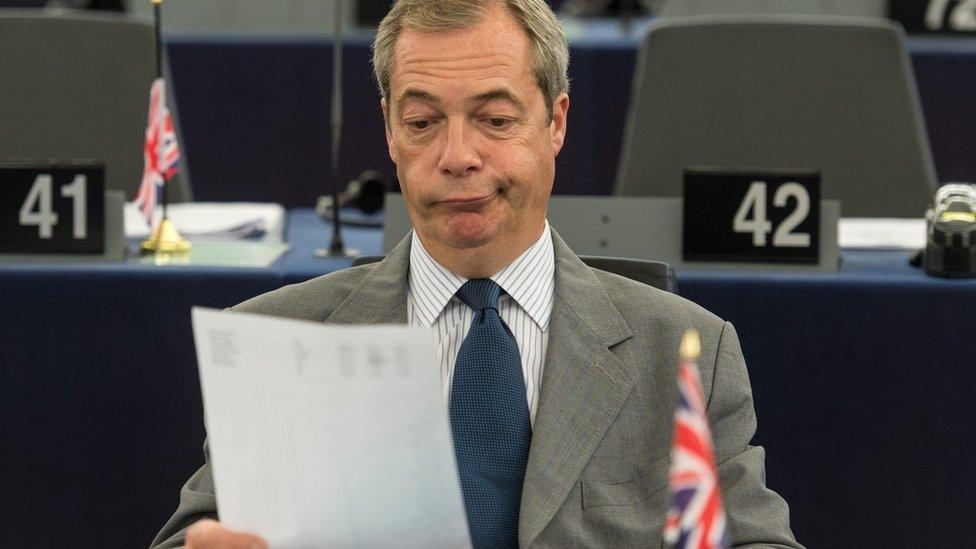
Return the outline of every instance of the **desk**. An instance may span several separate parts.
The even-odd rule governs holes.
[[[184,149],[197,200],[279,202],[290,207],[312,207],[317,196],[327,193],[330,156],[329,93],[331,86],[331,43],[320,37],[203,36],[168,33],[166,42],[180,118]],[[611,194],[623,135],[637,45],[647,22],[623,31],[617,25],[599,22],[583,25],[566,23],[571,50],[569,130],[563,150],[557,160],[555,192],[561,194]],[[939,180],[976,181],[976,101],[972,101],[972,90],[976,89],[976,39],[962,38],[909,38],[908,47],[915,70]],[[368,167],[390,175],[395,172],[387,154],[379,100],[370,69],[371,34],[354,33],[344,41],[344,127],[341,148],[341,177],[346,182]]]
[[[794,531],[809,547],[877,547],[968,546],[976,512],[970,501],[976,489],[976,423],[970,421],[976,378],[969,337],[976,331],[976,282],[931,279],[906,264],[904,253],[847,252],[840,273],[824,275],[771,275],[687,272],[679,275],[680,292],[736,324],[750,371],[760,425],[755,441],[767,448],[768,483],[791,503]],[[272,288],[348,265],[349,261],[312,259],[311,250],[328,242],[329,229],[308,210],[293,214],[287,234],[294,248],[267,269],[159,268],[132,264],[76,267],[0,266],[0,300],[6,311],[0,343],[0,517],[0,546],[79,546],[144,547],[176,507],[179,486],[201,463],[202,410],[189,321],[189,306],[225,307]],[[379,231],[358,229],[345,232],[347,243],[371,254],[381,249]]]

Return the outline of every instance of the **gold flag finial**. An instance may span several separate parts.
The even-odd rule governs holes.
[[[151,0],[152,4],[157,5],[161,5],[163,4],[163,0]]]
[[[699,333],[693,329],[689,329],[684,332],[679,350],[680,358],[685,361],[697,361],[700,354],[700,340]]]
[[[190,251],[191,243],[181,236],[171,221],[168,217],[164,217],[158,226],[153,230],[148,239],[141,243],[141,250],[142,254],[161,253],[186,253]]]

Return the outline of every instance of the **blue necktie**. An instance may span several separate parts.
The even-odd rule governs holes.
[[[471,327],[459,350],[454,370],[450,406],[450,417],[466,512],[474,548],[514,548],[518,546],[518,519],[522,487],[532,434],[523,373],[517,344],[511,332],[501,319],[497,309],[501,288],[490,279],[473,279],[465,283],[457,292],[456,296],[475,311]]]

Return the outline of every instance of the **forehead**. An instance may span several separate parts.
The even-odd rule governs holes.
[[[391,96],[395,100],[406,87],[434,88],[426,91],[436,92],[445,88],[514,86],[519,87],[527,82],[533,84],[528,42],[523,30],[504,7],[492,6],[483,21],[469,28],[439,32],[425,32],[408,29],[402,32],[396,41],[394,66],[391,76]]]

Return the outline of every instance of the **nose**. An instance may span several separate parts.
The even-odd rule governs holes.
[[[449,120],[446,129],[438,166],[441,173],[455,177],[463,177],[475,173],[481,169],[483,164],[477,145],[477,137],[465,122]]]

